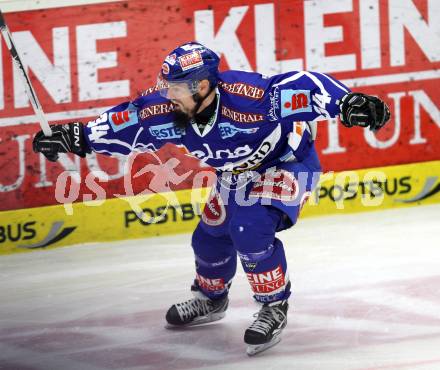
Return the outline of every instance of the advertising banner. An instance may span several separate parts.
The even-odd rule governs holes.
[[[354,90],[379,96],[387,102],[392,112],[392,122],[376,135],[368,130],[344,128],[337,119],[320,122],[316,144],[325,171],[339,171],[437,160],[440,156],[440,92],[438,86],[440,75],[440,2],[436,0],[352,0],[324,1],[286,0],[270,1],[216,0],[206,3],[183,0],[132,0],[7,13],[5,17],[51,125],[78,120],[86,122],[118,103],[129,100],[154,84],[164,56],[178,44],[194,39],[215,50],[221,57],[221,69],[253,70],[268,75],[294,70],[315,70],[331,74]],[[85,159],[64,155],[58,163],[51,163],[32,151],[32,139],[39,127],[3,40],[0,52],[0,211],[58,204],[55,189],[61,173],[68,171],[79,187],[75,201],[100,198],[99,194],[91,194],[85,180],[99,182],[107,199],[123,192],[125,159],[93,155]],[[169,190],[186,189],[193,186],[193,178],[201,169],[197,161],[188,157],[178,148],[169,145],[160,150],[157,157],[164,163],[169,157],[180,160],[175,172],[181,175],[191,170],[191,174],[178,184],[170,183]],[[138,178],[134,193],[145,188],[154,174],[147,172]],[[147,154],[139,161],[158,161]]]
[[[97,201],[90,201],[20,210],[0,212],[0,255],[52,248],[66,245],[90,242],[101,242],[173,234],[193,231],[204,212],[214,212],[203,207],[209,193],[209,187],[172,192]],[[430,162],[323,174],[317,188],[310,196],[300,214],[300,218],[306,217],[357,212],[440,203],[440,161]]]

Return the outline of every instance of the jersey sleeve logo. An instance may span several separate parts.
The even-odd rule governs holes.
[[[281,90],[281,117],[286,117],[293,114],[307,112],[312,112],[312,108],[309,90],[299,90],[288,89],[284,90]]]
[[[109,115],[109,121],[111,125],[114,132],[117,132],[126,128],[130,126],[134,125],[138,123],[138,119],[137,112],[136,110],[123,110],[125,111],[115,112],[110,112]]]

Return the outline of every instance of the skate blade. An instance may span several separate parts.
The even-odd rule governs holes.
[[[190,327],[194,326],[198,326],[211,323],[220,320],[226,316],[225,312],[220,312],[222,313],[216,313],[205,316],[183,325],[175,325],[168,323],[165,326],[166,329],[174,329]]]
[[[248,345],[247,350],[247,352],[246,350],[248,356],[253,356],[262,352],[274,346],[280,342],[282,338],[278,336],[273,338],[270,342],[264,344],[258,345]]]

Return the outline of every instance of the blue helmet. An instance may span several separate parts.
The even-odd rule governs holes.
[[[220,59],[217,54],[208,48],[201,44],[196,42],[188,42],[174,49],[165,59],[159,77],[168,82],[187,82],[190,87],[202,80],[206,79],[210,82],[211,88],[216,87],[218,80],[218,68]]]

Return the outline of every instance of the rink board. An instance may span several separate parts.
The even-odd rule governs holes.
[[[7,254],[32,250],[38,250],[89,242],[100,242],[174,234],[188,232],[194,229],[199,220],[201,205],[210,190],[205,188],[150,195],[145,197],[117,198],[104,201],[96,201],[10,211],[0,212],[0,254]],[[435,203],[440,203],[440,160],[422,163],[322,174],[319,186],[310,197],[308,203],[303,210],[301,217],[306,217],[331,214],[358,212]]]
[[[440,23],[439,0],[392,0],[332,1],[289,0],[262,1],[258,0],[213,0],[208,2],[187,0],[138,0],[103,2],[105,0],[3,0],[1,4],[8,25],[24,62],[30,69],[30,78],[50,124],[93,120],[109,108],[131,99],[156,84],[157,75],[167,53],[183,42],[197,39],[221,55],[220,70],[247,70],[269,76],[294,70],[308,70],[328,73],[354,91],[382,97],[392,111],[391,119],[385,128],[376,133],[358,128],[349,129],[342,126],[338,119],[322,120],[319,125],[316,149],[324,169],[338,171],[396,165],[440,159],[439,131],[440,125],[440,47],[440,36],[436,27]],[[99,170],[106,172],[109,180],[101,183],[107,194],[117,194],[125,188],[121,170],[123,160],[93,153],[83,158],[62,155],[57,163],[52,163],[32,150],[32,138],[40,128],[19,79],[13,69],[10,54],[4,47],[0,54],[0,211],[57,205],[53,196],[58,176],[65,171],[77,170],[83,179]],[[171,190],[191,189],[193,178],[203,170],[196,159],[191,158],[174,146],[168,145],[159,150],[158,159],[176,158],[181,162],[175,170],[179,173],[193,172],[184,182],[173,184]],[[89,190],[82,181],[79,195],[88,194]]]

